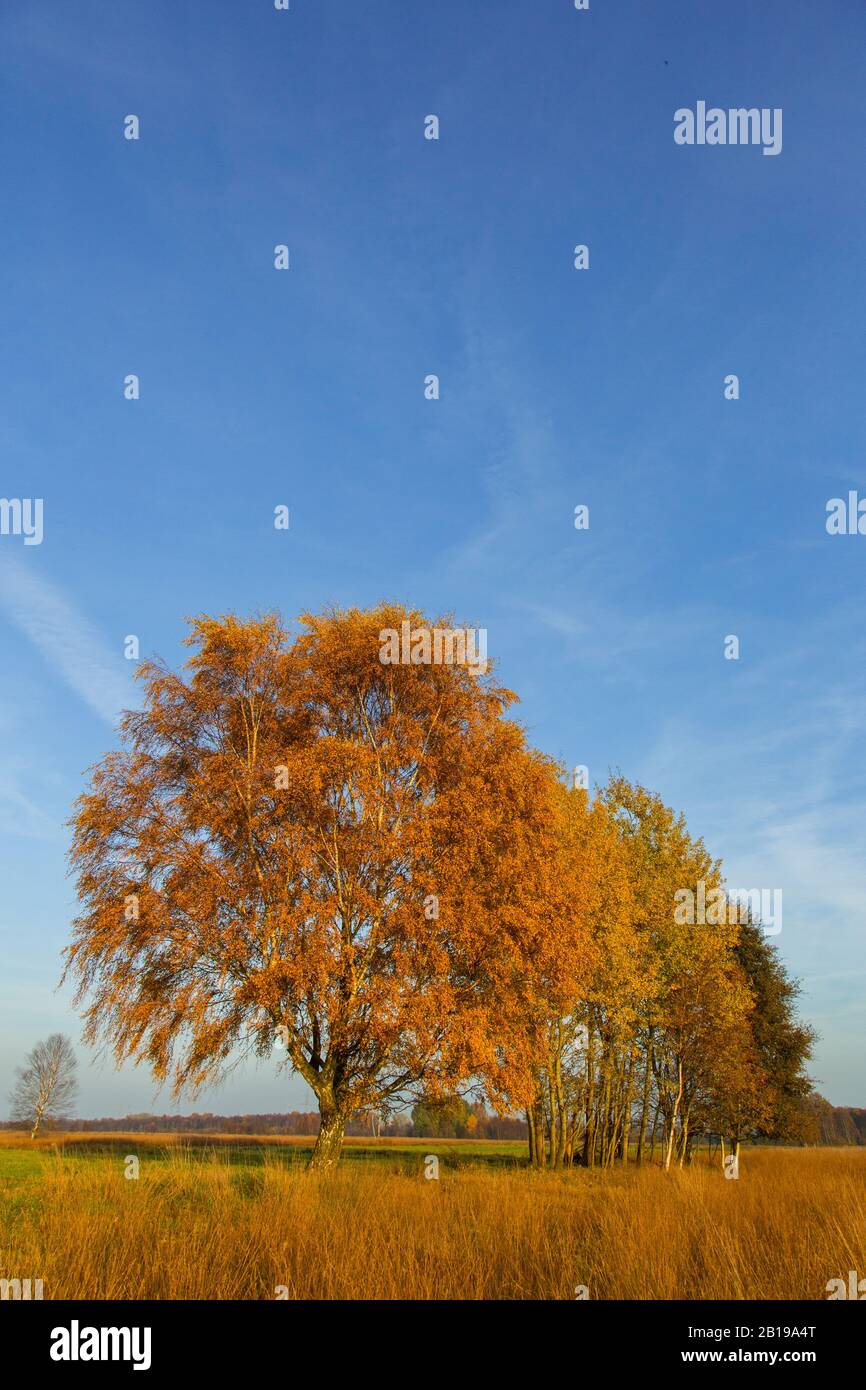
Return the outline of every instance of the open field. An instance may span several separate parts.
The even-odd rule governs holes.
[[[279,1285],[293,1298],[500,1298],[573,1299],[580,1284],[596,1299],[825,1298],[827,1281],[854,1269],[866,1275],[866,1151],[855,1149],[744,1149],[739,1181],[725,1181],[719,1166],[701,1162],[666,1175],[659,1167],[598,1172],[536,1173],[523,1166],[523,1144],[422,1140],[350,1140],[338,1171],[326,1176],[308,1174],[302,1164],[312,1140],[276,1137],[89,1134],[37,1141],[6,1133],[0,1140],[0,1278],[43,1278],[45,1298],[274,1299]],[[424,1180],[425,1155],[440,1156],[440,1180]],[[124,1178],[125,1157],[134,1153],[141,1162],[137,1180]]]
[[[305,1169],[315,1142],[315,1136],[252,1135],[197,1133],[96,1132],[65,1134],[50,1133],[31,1143],[25,1131],[0,1132],[0,1193],[8,1165],[23,1164],[26,1171],[42,1172],[48,1162],[59,1157],[89,1161],[100,1154],[116,1156],[131,1153],[149,1161],[164,1162],[181,1154],[195,1156],[204,1164],[210,1159],[223,1163],[259,1166],[266,1162]],[[526,1141],[481,1141],[454,1139],[351,1137],[343,1140],[343,1163],[370,1160],[380,1164],[393,1159],[398,1169],[408,1166],[415,1172],[426,1154],[435,1153],[443,1166],[459,1166],[470,1160],[483,1161],[485,1165],[520,1167],[526,1162]]]

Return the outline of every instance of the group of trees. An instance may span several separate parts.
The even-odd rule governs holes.
[[[528,1076],[516,1077],[506,1099],[526,1101],[533,1164],[556,1167],[570,1161],[602,1166],[629,1161],[631,1139],[637,1163],[653,1157],[657,1144],[665,1164],[688,1162],[695,1139],[702,1134],[728,1134],[735,1143],[748,1135],[804,1138],[803,1099],[811,1087],[804,1071],[814,1033],[795,1018],[796,985],[788,979],[778,953],[746,907],[725,895],[720,866],[658,796],[617,776],[612,777],[593,803],[570,794],[560,835],[559,876],[572,905],[571,913],[558,915],[559,930],[536,956],[537,1028],[529,1044]],[[703,921],[682,921],[675,907],[685,895],[716,905]]]
[[[807,1132],[810,1141],[822,1145],[835,1146],[866,1145],[866,1109],[840,1106],[835,1107],[818,1093],[812,1093],[807,1099],[805,1106],[808,1127]]]
[[[435,1107],[459,1090],[505,1114],[526,1113],[532,1162],[557,1167],[570,1160],[604,1165],[627,1159],[633,1129],[639,1162],[658,1145],[666,1161],[687,1161],[695,1134],[708,1128],[736,1137],[791,1129],[807,1084],[802,1072],[812,1036],[793,1016],[795,990],[757,923],[724,912],[718,924],[682,925],[674,912],[678,892],[722,889],[721,867],[656,795],[615,775],[595,796],[567,785],[563,769],[532,748],[508,713],[514,695],[466,664],[424,661],[420,642],[405,665],[380,661],[382,631],[448,626],[392,605],[307,616],[293,637],[278,617],[200,619],[192,623],[186,672],[147,663],[141,669],[143,706],[123,719],[124,746],[97,765],[74,816],[72,857],[81,903],[67,962],[91,1041],[106,1038],[119,1058],[145,1062],[179,1092],[207,1083],[248,1053],[280,1056],[312,1087],[322,1118],[312,1164],[333,1164],[352,1116],[390,1115],[413,1100]]]

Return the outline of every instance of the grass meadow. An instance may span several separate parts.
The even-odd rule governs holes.
[[[743,1149],[738,1180],[725,1180],[720,1163],[700,1154],[691,1167],[666,1173],[658,1166],[540,1174],[525,1166],[523,1143],[419,1140],[348,1140],[339,1169],[322,1177],[305,1171],[309,1139],[126,1134],[52,1135],[33,1144],[23,1134],[0,1135],[0,1278],[42,1278],[45,1299],[574,1299],[581,1284],[591,1299],[827,1299],[826,1282],[854,1270],[866,1275],[866,1149]],[[425,1156],[439,1157],[439,1180],[425,1179]],[[139,1178],[124,1177],[129,1155],[139,1158]]]

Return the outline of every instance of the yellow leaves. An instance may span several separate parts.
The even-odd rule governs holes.
[[[89,1002],[87,1028],[184,1085],[218,1074],[233,1046],[251,1041],[266,1050],[267,1029],[289,1028],[292,1062],[330,1104],[344,1110],[394,1101],[419,1082],[444,1089],[469,1076],[485,1076],[492,1095],[533,1100],[537,1067],[550,1065],[556,1077],[584,1019],[605,1030],[605,1046],[629,1049],[638,1026],[656,1027],[661,1050],[671,1038],[697,1056],[715,1031],[740,1028],[749,1015],[749,996],[731,962],[737,930],[682,928],[673,918],[676,889],[720,882],[719,867],[659,797],[617,775],[594,800],[583,789],[566,790],[554,761],[527,748],[521,728],[504,716],[515,696],[459,663],[382,664],[379,639],[383,629],[447,627],[449,622],[385,603],[372,610],[335,610],[304,616],[294,636],[277,615],[198,617],[191,625],[187,671],[177,674],[152,664],[142,667],[143,707],[123,721],[124,748],[103,758],[75,809],[71,858],[82,902],[66,967]]]

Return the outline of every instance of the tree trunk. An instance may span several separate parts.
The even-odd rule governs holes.
[[[574,1162],[574,1153],[576,1136],[579,1120],[579,1113],[573,1110],[568,1117],[568,1127],[567,1142],[565,1152],[565,1162],[568,1167],[573,1166]]]
[[[609,1044],[605,1044],[602,1060],[602,1078],[603,1084],[602,1097],[599,1109],[600,1113],[599,1135],[600,1143],[600,1163],[603,1168],[607,1167],[609,1162],[611,1143],[612,1109],[611,1092],[611,1074],[610,1069],[612,1065]]]
[[[621,1162],[627,1165],[632,1117],[632,1105],[634,1081],[634,1073],[637,1050],[633,1044],[630,1055],[626,1080],[624,1113],[623,1122],[623,1130],[621,1144]]]
[[[562,1062],[561,1053],[558,1049],[553,1059],[553,1065],[552,1110],[555,1105],[558,1117],[558,1130],[554,1153],[553,1130],[551,1137],[551,1168],[561,1169],[564,1164],[568,1141],[567,1122],[567,1107],[564,1095],[562,1077]]]
[[[545,1113],[544,1102],[538,1100],[535,1104],[535,1168],[544,1168],[545,1164]]]
[[[527,1111],[527,1119],[529,1130],[529,1151],[531,1166],[538,1168],[545,1167],[544,1124],[544,1107],[541,1099],[536,1099],[532,1106]]]
[[[679,1087],[674,1106],[670,1124],[670,1128],[665,1165],[665,1171],[669,1171],[672,1155],[676,1122],[683,1091],[682,1064],[680,1060],[678,1067]]]
[[[652,1031],[650,1030],[648,1037],[640,1126],[637,1146],[636,1161],[639,1167],[642,1163],[646,1139],[646,1135],[650,1104],[652,1071]]]
[[[687,1109],[683,1112],[680,1142],[679,1167],[682,1169],[684,1161],[690,1161],[688,1157],[690,1141],[689,1132],[689,1110]]]
[[[557,1107],[554,1090],[552,1071],[552,1061],[548,1058],[547,1084],[550,1118],[549,1141],[549,1165],[552,1170],[556,1165],[556,1155],[558,1144],[558,1131],[557,1124],[558,1118]]]
[[[545,1160],[544,1149],[544,1123],[543,1106],[537,1099],[527,1111],[527,1116],[529,1128],[529,1152],[531,1165],[536,1168],[544,1167]]]
[[[650,1151],[649,1158],[651,1164],[654,1158],[654,1152],[657,1138],[658,1122],[659,1115],[662,1114],[662,1108],[659,1103],[656,1107],[652,1122]]]
[[[586,1060],[586,1070],[587,1080],[585,1106],[585,1123],[583,1157],[584,1167],[592,1167],[594,1160],[595,1136],[595,1055],[594,1046],[595,1038],[592,1020],[590,1020],[588,1038]]]
[[[346,1114],[336,1108],[321,1108],[321,1120],[319,1133],[310,1160],[309,1169],[322,1171],[335,1167],[340,1156],[347,1118]]]

